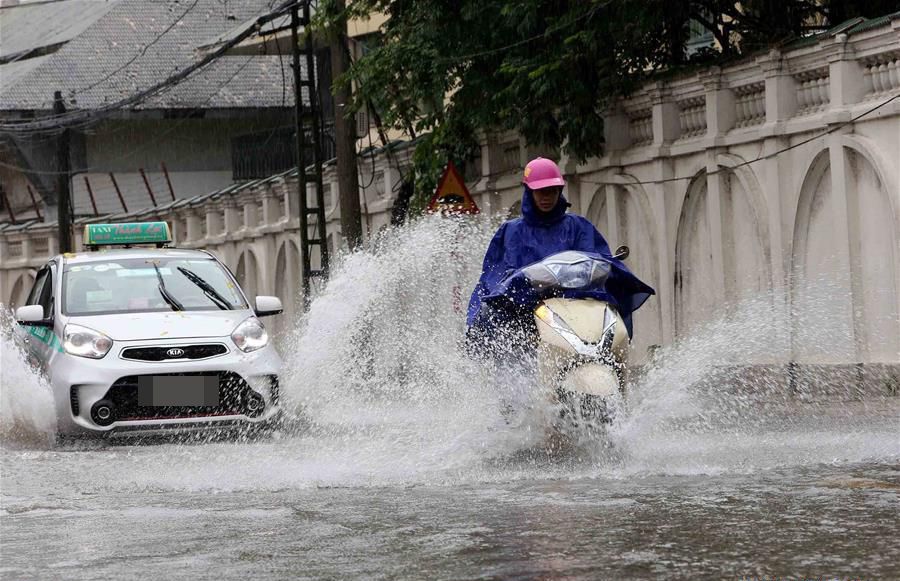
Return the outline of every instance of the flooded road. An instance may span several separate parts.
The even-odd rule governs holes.
[[[461,353],[462,315],[453,304],[456,288],[471,288],[491,227],[458,235],[448,223],[435,222],[403,232],[371,252],[346,257],[301,324],[283,334],[285,429],[269,437],[247,441],[54,444],[54,420],[48,388],[29,371],[6,338],[0,336],[0,579],[415,579],[900,578],[900,396],[857,389],[853,377],[826,379],[841,389],[826,392],[786,383],[775,373],[748,381],[727,371],[751,363],[782,363],[791,351],[791,322],[784,300],[772,294],[729,307],[727,313],[659,352],[627,388],[627,406],[603,434],[574,430],[566,440],[547,438],[547,426],[558,413],[528,373],[484,367]],[[477,240],[456,254],[461,268],[447,268],[446,239]],[[814,323],[806,331],[834,338],[832,329]],[[827,311],[830,289],[822,284],[821,309]]]
[[[785,451],[745,449],[743,469],[731,464],[744,442],[719,445],[706,440],[705,466],[693,464],[686,453],[679,458],[588,458],[570,454],[552,460],[540,452],[486,460],[463,469],[434,470],[415,478],[351,464],[354,453],[308,437],[240,443],[125,445],[95,449],[5,450],[2,457],[1,578],[6,579],[116,579],[137,577],[167,579],[296,579],[681,578],[799,577],[900,579],[900,458],[897,454],[897,407],[888,406],[868,415],[855,436],[846,434],[844,454],[835,445],[832,458],[801,460],[809,448],[795,450],[796,465],[784,465]],[[859,446],[884,457],[859,461]],[[315,451],[324,448],[333,452],[333,460]],[[805,437],[815,440],[815,432],[803,427]],[[714,454],[727,455],[717,467]],[[660,473],[646,470],[655,462]],[[796,434],[782,434],[788,443]]]

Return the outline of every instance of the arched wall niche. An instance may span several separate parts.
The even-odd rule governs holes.
[[[790,288],[792,356],[799,362],[826,362],[851,360],[854,352],[852,330],[846,323],[847,317],[828,315],[844,313],[848,306],[845,302],[850,290],[849,273],[835,270],[838,259],[838,248],[834,230],[834,205],[829,154],[827,149],[818,153],[811,162],[802,182],[795,218],[791,262]]]
[[[716,302],[713,280],[715,275],[712,260],[712,242],[708,219],[707,176],[705,171],[700,171],[688,185],[682,206],[676,235],[674,285],[675,291],[675,330],[677,335],[685,335],[694,327],[708,318],[712,307]]]
[[[605,188],[601,187],[594,192],[585,217],[595,225],[605,236],[608,235],[608,225],[607,204]]]
[[[244,252],[240,254],[236,271],[236,276],[249,301],[252,303],[258,293],[258,279],[259,273],[257,260],[254,251],[248,248]]]
[[[33,285],[34,277],[32,273],[26,272],[19,276],[14,283],[11,289],[7,306],[13,309],[23,306]]]
[[[718,174],[721,181],[722,255],[726,300],[733,305],[738,305],[743,301],[756,298],[773,288],[771,253],[768,219],[768,205],[757,178],[750,166],[745,165],[745,160],[734,154],[722,154],[717,157],[718,168],[731,170]]]
[[[827,149],[820,152],[812,159],[801,184],[794,221],[794,228],[791,260],[790,289],[792,357],[799,362],[828,362],[827,352],[842,348],[848,357],[847,344],[852,345],[852,339],[847,328],[841,329],[837,324],[829,335],[832,339],[820,338],[815,321],[829,310],[824,302],[828,294],[836,298],[849,292],[849,278],[845,281],[828,275],[837,257],[837,247],[834,235],[833,206],[831,191],[831,167]],[[842,306],[836,303],[831,310],[842,311]],[[822,339],[826,339],[830,344],[822,344]]]
[[[900,312],[898,255],[900,244],[896,194],[892,194],[893,179],[877,156],[867,149],[864,142],[844,136],[839,145],[845,187],[835,192],[831,164],[834,149],[820,151],[812,161],[802,183],[794,227],[791,269],[792,344],[794,359],[805,362],[843,363],[856,361],[894,363],[900,358]]]

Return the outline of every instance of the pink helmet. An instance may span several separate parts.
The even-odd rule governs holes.
[[[565,182],[557,165],[552,160],[540,157],[538,157],[529,162],[524,169],[523,184],[532,190],[540,189],[555,186],[564,186]]]

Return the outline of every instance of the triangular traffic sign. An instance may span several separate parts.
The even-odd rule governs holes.
[[[439,212],[443,214],[477,214],[481,212],[452,161],[449,161],[440,180],[437,188],[427,207],[429,213]]]

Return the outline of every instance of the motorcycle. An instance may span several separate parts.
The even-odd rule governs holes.
[[[575,423],[607,424],[613,420],[624,391],[623,373],[626,365],[631,335],[631,314],[655,292],[635,277],[621,262],[629,255],[629,249],[622,245],[611,259],[603,255],[577,251],[567,251],[555,254],[511,273],[484,300],[486,304],[497,306],[514,304],[519,312],[531,313],[536,331],[534,335],[538,382],[560,404],[561,416]]]

